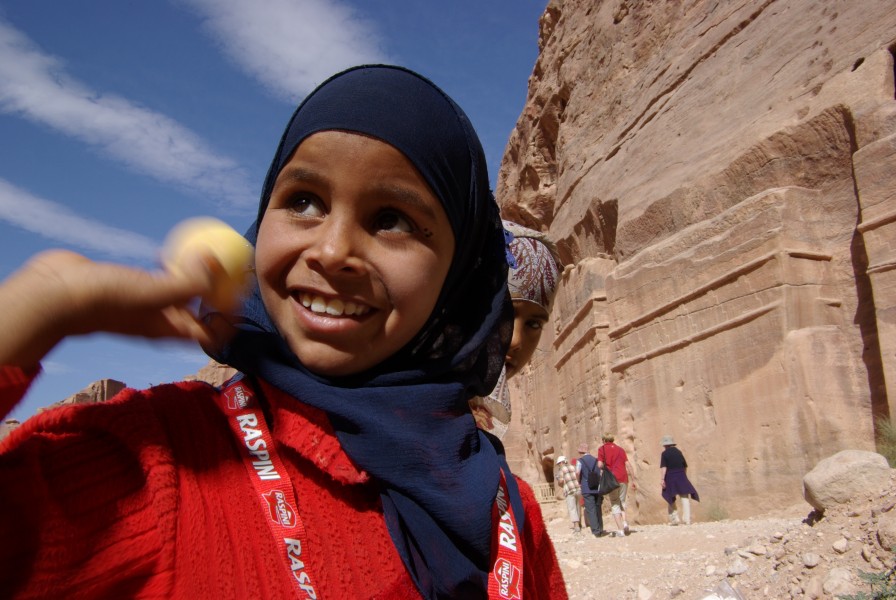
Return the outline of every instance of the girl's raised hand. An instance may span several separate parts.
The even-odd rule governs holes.
[[[167,337],[193,339],[204,345],[213,343],[212,334],[187,307],[191,298],[208,295],[214,287],[215,273],[222,268],[214,258],[199,256],[183,265],[178,273],[151,272],[115,264],[95,262],[70,251],[52,250],[37,255],[0,285],[0,364],[24,367],[34,366],[60,341],[68,336],[100,332],[108,332],[150,338]]]

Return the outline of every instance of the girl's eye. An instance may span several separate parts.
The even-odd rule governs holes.
[[[393,211],[385,211],[377,216],[375,223],[375,229],[380,230],[407,233],[413,232],[415,228],[411,221],[401,214]]]
[[[541,330],[543,327],[543,322],[541,321],[532,319],[526,322],[526,326],[532,329],[537,330]]]
[[[305,216],[312,217],[320,217],[324,215],[322,203],[317,199],[311,196],[303,195],[297,195],[288,199],[287,203],[290,210],[295,213]]]

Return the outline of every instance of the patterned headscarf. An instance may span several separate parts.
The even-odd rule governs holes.
[[[558,283],[561,263],[555,246],[544,234],[504,219],[503,224],[507,241],[508,285],[511,299],[528,301],[540,305],[549,313]],[[512,412],[512,405],[506,378],[506,374],[503,370],[497,385],[489,396],[472,398],[470,402],[471,409],[486,411],[491,418],[478,421],[480,428],[503,440],[511,420]]]
[[[505,220],[503,226],[513,237],[508,246],[510,269],[508,275],[508,287],[512,299],[532,302],[539,305],[549,312],[553,301],[559,280],[561,264],[555,245],[542,233]]]

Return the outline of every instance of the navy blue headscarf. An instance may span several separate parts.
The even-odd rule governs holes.
[[[296,110],[284,134],[265,181],[257,220],[248,235],[254,241],[277,176],[301,142],[313,133],[328,130],[355,132],[384,141],[401,151],[418,170],[443,205],[455,237],[455,254],[434,310],[420,332],[402,350],[370,370],[345,378],[327,378],[308,371],[289,349],[268,316],[257,288],[241,310],[242,325],[235,339],[214,358],[267,381],[300,401],[325,411],[345,452],[379,483],[386,522],[393,541],[417,587],[426,598],[485,597],[490,564],[491,514],[501,469],[506,472],[514,512],[523,515],[518,492],[498,441],[478,431],[468,408],[469,397],[488,395],[498,379],[513,325],[513,311],[507,291],[504,235],[498,209],[490,191],[483,151],[470,122],[461,109],[436,86],[416,73],[393,66],[361,66],[335,75],[312,92]]]

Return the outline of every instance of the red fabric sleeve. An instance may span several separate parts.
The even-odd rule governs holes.
[[[541,509],[530,486],[517,477],[517,482],[522,499],[526,516],[525,526],[523,531],[524,545],[524,588],[523,597],[527,600],[534,599],[567,600],[568,594],[553,544],[548,535]]]
[[[27,390],[40,371],[40,366],[37,365],[31,368],[23,369],[19,367],[7,366],[0,366],[0,415],[5,417],[24,396]]]
[[[214,400],[218,390],[204,383],[186,382],[161,386],[141,392],[125,390],[107,403],[60,406],[31,417],[0,443],[0,597],[19,600],[121,598],[145,600],[209,600],[221,598],[294,598],[294,578],[267,526],[267,520],[238,453],[238,443]],[[286,466],[297,489],[308,531],[308,554],[303,554],[323,598],[419,598],[418,594],[392,542],[381,512],[378,486],[369,482],[345,484],[345,464],[328,450],[339,447],[337,439],[298,414],[285,414],[295,402],[286,402],[273,406],[280,416],[273,436],[289,461]]]
[[[0,444],[0,502],[5,516],[0,521],[0,588],[4,597],[29,598],[165,597],[173,575],[171,533],[176,514],[175,477],[172,461],[148,403],[135,401],[126,411],[112,403],[61,406],[36,414],[14,430]],[[13,386],[3,386],[2,396],[28,385],[9,370],[4,374]]]

